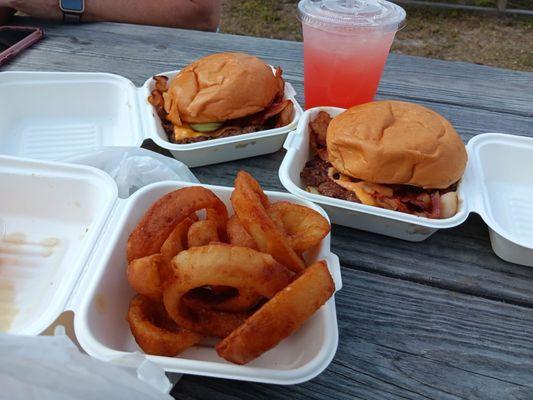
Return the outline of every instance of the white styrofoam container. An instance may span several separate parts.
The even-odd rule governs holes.
[[[10,324],[8,332],[30,335],[40,334],[65,309],[70,293],[78,280],[83,265],[89,257],[92,249],[100,237],[102,228],[114,204],[117,195],[114,181],[106,174],[94,168],[61,164],[51,164],[41,161],[28,161],[12,157],[0,156],[0,218],[4,233],[0,239],[0,330]]]
[[[529,266],[533,265],[533,138],[495,133],[485,133],[470,139],[467,148],[469,159],[468,189],[467,194],[469,201],[469,210],[478,213],[488,226],[492,248],[498,256],[507,261]]]
[[[459,199],[459,212],[454,216],[447,219],[430,219],[385,209],[333,198],[308,192],[300,180],[300,173],[311,156],[309,141],[309,122],[315,118],[319,111],[325,111],[333,117],[341,113],[344,109],[332,107],[318,107],[306,111],[300,120],[297,130],[290,133],[284,145],[287,151],[279,170],[279,176],[282,183],[287,190],[297,196],[319,204],[327,211],[333,223],[412,241],[422,241],[439,229],[452,227],[460,224],[467,218],[468,213],[464,197],[463,184],[459,185],[458,191]]]
[[[128,236],[144,213],[159,197],[173,190],[198,183],[171,181],[153,183],[139,190],[127,199],[117,198],[117,186],[108,175],[92,167],[0,156],[0,184],[3,188],[0,209],[4,233],[0,240],[0,310],[5,310],[12,320],[8,333],[35,335],[42,332],[65,311],[74,311],[74,331],[78,342],[87,353],[100,359],[109,361],[139,350],[131,334],[125,318],[129,302],[134,295],[126,279],[125,249]],[[195,346],[177,357],[146,356],[167,371],[225,378],[281,384],[294,384],[313,378],[329,365],[336,351],[338,336],[334,297],[332,297],[299,331],[259,358],[245,366],[234,365],[218,357],[213,347],[208,345]],[[342,285],[338,258],[330,252],[330,235],[318,246],[306,254],[307,260],[326,259],[338,290]],[[273,201],[284,200],[306,205],[327,216],[318,206],[285,193],[266,192]],[[231,214],[229,198],[232,188],[202,185],[212,190],[226,203]]]
[[[169,142],[167,136],[162,127],[159,117],[152,106],[145,100],[154,88],[154,81],[151,77],[144,84],[140,93],[142,109],[144,108],[143,115],[149,116],[145,120],[145,132],[152,132],[151,138],[159,146],[169,150],[175,158],[183,162],[190,167],[212,164],[265,154],[273,153],[281,149],[288,133],[295,129],[303,111],[295,98],[296,92],[288,82],[285,86],[285,99],[290,99],[294,105],[294,115],[291,123],[287,126],[241,135],[188,144],[174,144]],[[180,71],[170,71],[159,74],[172,78]]]
[[[295,92],[290,84],[286,84],[285,97],[295,103],[294,119],[285,127],[191,144],[180,145],[169,142],[154,109],[147,100],[153,85],[152,77],[139,89],[132,82],[120,76],[106,73],[16,72],[0,72],[0,108],[5,111],[0,115],[0,154],[47,160],[60,160],[83,151],[90,151],[103,146],[140,146],[145,139],[152,139],[157,145],[170,151],[174,157],[191,167],[200,166],[271,153],[281,149],[288,132],[295,128],[303,111],[295,99]],[[173,77],[178,71],[163,73]]]
[[[287,152],[280,167],[279,176],[282,183],[288,191],[299,197],[319,204],[327,211],[333,223],[411,241],[423,241],[439,229],[455,227],[463,223],[472,211],[480,214],[489,227],[492,246],[497,255],[505,260],[533,267],[533,175],[533,139],[517,136],[493,133],[481,134],[470,140],[467,146],[468,160],[466,170],[458,186],[459,206],[458,212],[452,218],[442,219],[432,219],[333,198],[307,192],[300,178],[300,173],[311,156],[309,141],[309,122],[316,117],[319,111],[325,111],[333,117],[341,113],[345,109],[332,107],[317,107],[304,112],[296,130],[290,133],[284,145]]]

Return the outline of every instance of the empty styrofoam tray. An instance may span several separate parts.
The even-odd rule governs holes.
[[[280,128],[189,144],[173,144],[168,140],[155,110],[147,100],[153,85],[153,78],[148,79],[142,88],[138,88],[126,78],[117,75],[102,73],[21,72],[0,72],[0,106],[5,111],[0,117],[0,154],[47,160],[60,160],[83,151],[90,151],[103,146],[140,146],[145,139],[151,139],[161,147],[169,150],[175,157],[191,167],[211,164],[275,152],[281,148],[288,132],[295,128],[302,112],[295,98],[295,92],[290,84],[286,84],[285,97],[294,103],[294,116],[290,124]],[[163,73],[173,77],[178,71]]]
[[[333,117],[341,113],[345,109],[330,107],[317,107],[304,112],[296,130],[290,133],[284,145],[287,150],[279,171],[280,180],[288,191],[301,198],[320,204],[328,213],[333,223],[411,241],[422,241],[440,229],[455,227],[463,223],[471,212],[479,213],[490,228],[491,241],[494,251],[503,259],[520,264],[533,266],[533,204],[529,199],[533,198],[533,176],[530,172],[533,168],[533,139],[524,137],[493,133],[482,134],[471,139],[467,146],[468,160],[466,170],[458,186],[459,207],[456,215],[445,219],[431,219],[311,193],[306,191],[299,174],[312,155],[309,143],[309,122],[315,118],[320,111],[324,111]]]
[[[106,174],[94,168],[61,164],[50,164],[39,161],[27,161],[0,155],[0,186],[2,190],[0,205],[0,263],[0,331],[32,335],[42,332],[65,308],[71,293],[96,241],[100,238],[102,227],[117,197],[116,188],[112,179]]]
[[[130,301],[134,294],[126,279],[126,243],[129,235],[147,209],[164,194],[182,187],[200,184],[180,181],[168,181],[149,184],[125,199],[118,198],[115,182],[106,174],[92,167],[0,156],[0,185],[7,189],[0,204],[1,228],[4,232],[0,246],[0,308],[9,319],[0,320],[3,330],[10,333],[35,335],[43,331],[65,311],[74,311],[74,332],[79,343],[88,354],[103,360],[111,360],[140,350],[136,344],[125,319]],[[336,352],[338,337],[335,303],[333,296],[300,330],[257,359],[245,366],[232,364],[219,357],[211,345],[194,346],[177,357],[146,356],[167,371],[225,378],[282,384],[293,384],[311,379],[327,367]],[[309,262],[326,258],[338,291],[342,286],[338,258],[330,252],[330,238],[329,234],[318,246],[305,254]],[[273,201],[284,200],[306,205],[326,216],[325,212],[315,205],[286,193],[266,192]],[[203,185],[219,195],[232,214],[229,198],[233,188]]]

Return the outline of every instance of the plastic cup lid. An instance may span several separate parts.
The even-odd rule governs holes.
[[[368,29],[388,31],[395,31],[400,29],[403,25],[406,15],[405,10],[401,7],[395,4],[385,0],[301,0],[298,5],[299,15],[301,21],[306,24],[323,30],[334,31],[342,31],[347,32]]]

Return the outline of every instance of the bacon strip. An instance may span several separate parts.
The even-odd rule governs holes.
[[[262,111],[247,117],[240,119],[244,124],[249,125],[262,125],[266,123],[268,119],[276,115],[281,113],[287,106],[292,106],[292,102],[289,100],[284,100],[280,102],[274,102],[272,103]]]

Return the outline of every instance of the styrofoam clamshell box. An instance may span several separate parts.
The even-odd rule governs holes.
[[[118,75],[103,73],[37,72],[1,72],[0,77],[0,108],[5,111],[0,115],[0,154],[47,160],[59,160],[82,151],[88,151],[104,146],[140,146],[145,139],[151,139],[159,146],[170,151],[175,158],[192,167],[212,164],[276,152],[281,149],[288,132],[295,128],[303,111],[295,99],[295,90],[286,82],[285,98],[291,100],[295,106],[293,119],[288,126],[252,133],[189,144],[174,144],[169,141],[155,110],[147,100],[154,85],[153,79],[149,78],[141,88],[137,88],[131,81]],[[180,71],[172,71],[159,74],[172,77]]]
[[[182,181],[168,181],[149,184],[125,199],[118,198],[116,185],[109,175],[94,167],[5,156],[0,156],[0,186],[2,190],[0,205],[0,318],[0,329],[14,334],[39,335],[65,311],[74,311],[74,331],[79,344],[90,356],[109,361],[129,353],[141,351],[136,344],[125,319],[130,301],[134,294],[126,279],[126,243],[130,233],[148,208],[164,194],[180,188],[200,184]],[[167,371],[250,381],[286,384],[303,382],[319,374],[331,361],[336,351],[338,336],[335,304],[333,296],[300,330],[246,366],[232,364],[219,357],[211,344],[195,346],[176,357],[146,356]],[[308,261],[327,259],[337,290],[341,288],[339,259],[330,252],[330,238],[329,234],[320,245],[305,254]],[[266,192],[272,201],[285,200],[308,206],[327,216],[320,207],[286,193]],[[229,198],[233,188],[203,185],[210,189],[224,201],[232,215]]]
[[[313,120],[321,110],[333,117],[341,113],[345,109],[332,107],[317,107],[304,112],[296,130],[290,133],[284,145],[287,151],[279,171],[280,180],[287,190],[300,198],[319,204],[327,211],[333,223],[411,241],[423,241],[439,229],[455,227],[463,223],[471,212],[478,213],[488,225],[492,247],[496,254],[506,261],[533,267],[533,173],[533,139],[524,137],[497,133],[480,134],[471,139],[467,145],[468,161],[464,175],[458,185],[459,209],[454,216],[444,219],[432,219],[333,198],[308,192],[301,180],[300,173],[311,156],[309,141],[309,122]]]

